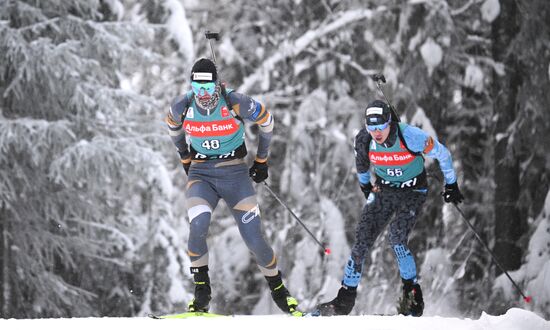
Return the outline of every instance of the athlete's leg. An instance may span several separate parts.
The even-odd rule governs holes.
[[[390,219],[394,211],[393,202],[392,200],[393,196],[393,191],[382,191],[375,193],[371,193],[370,197],[362,211],[360,220],[356,228],[356,233],[355,242],[352,248],[351,255],[346,265],[343,281],[343,285],[350,287],[357,287],[360,281],[364,261],[368,252],[372,247],[374,243]]]
[[[186,202],[190,224],[190,228],[188,244],[188,253],[191,259],[192,267],[199,267],[208,265],[208,257],[207,236],[212,213],[216,206],[219,200],[219,196],[209,183],[201,179],[197,179],[192,176],[190,176],[187,186],[187,198]]]
[[[381,233],[391,216],[393,211],[393,205],[391,202],[391,192],[380,191],[376,193],[372,193],[362,211],[360,220],[356,228],[356,236],[354,245],[350,256],[344,269],[344,275],[342,281],[342,286],[339,290],[335,299],[317,306],[321,315],[346,315],[350,313],[354,306],[357,293],[357,288],[361,280],[363,264],[368,251],[373,245],[376,239]]]
[[[191,261],[191,272],[193,276],[195,287],[193,300],[188,305],[188,310],[195,312],[207,312],[209,309],[209,303],[211,299],[211,294],[210,279],[208,273],[208,249],[206,241],[212,213],[218,203],[219,197],[210,184],[203,179],[191,172],[187,186],[186,201],[190,226],[188,245],[188,251]]]
[[[413,256],[407,245],[408,237],[414,226],[419,212],[426,199],[426,194],[422,192],[408,191],[402,194],[400,207],[398,208],[395,219],[390,223],[389,232],[389,243],[393,250],[396,257],[400,273],[402,279],[416,281],[417,274],[415,261]]]
[[[292,297],[283,283],[281,274],[277,267],[277,260],[272,248],[265,239],[262,227],[259,206],[256,197],[256,193],[252,185],[252,181],[249,176],[247,167],[243,164],[229,167],[223,170],[228,172],[227,178],[230,178],[232,182],[223,181],[223,187],[218,186],[221,196],[232,211],[242,237],[250,251],[255,255],[258,266],[268,282],[272,297],[277,306],[284,312],[292,314],[302,314],[296,311],[298,303],[296,299]]]
[[[251,252],[255,255],[257,263],[264,276],[275,276],[278,272],[276,258],[272,249],[265,239],[262,227],[259,206],[256,197],[257,196],[248,173],[248,167],[244,164],[238,164],[229,166],[221,167],[217,170],[223,171],[225,180],[217,180],[217,190],[226,202],[232,213],[238,226],[239,231],[244,241]]]
[[[403,295],[399,302],[399,306],[398,310],[400,314],[416,316],[420,316],[423,314],[424,304],[422,291],[420,286],[417,282],[417,273],[416,264],[413,256],[407,245],[408,237],[414,226],[417,217],[426,198],[426,193],[414,191],[406,191],[401,198],[401,205],[397,212],[395,220],[390,223],[389,242],[395,254],[403,284]]]

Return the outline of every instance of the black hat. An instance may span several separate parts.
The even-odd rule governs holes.
[[[202,58],[195,62],[192,68],[191,73],[191,81],[217,81],[217,70],[215,65],[213,61],[207,58]]]
[[[365,119],[366,125],[378,125],[383,124],[391,120],[391,110],[389,105],[383,101],[379,100],[375,100],[367,105],[367,107],[365,110]]]

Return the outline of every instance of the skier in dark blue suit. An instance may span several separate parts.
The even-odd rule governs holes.
[[[176,147],[188,179],[186,190],[186,203],[190,225],[188,248],[195,288],[194,298],[188,305],[188,312],[208,312],[210,307],[211,291],[209,272],[209,256],[207,238],[213,212],[221,199],[225,201],[234,216],[238,229],[249,250],[254,254],[259,268],[267,281],[273,300],[282,311],[297,316],[303,315],[296,309],[298,303],[283,284],[282,275],[278,268],[276,255],[264,236],[259,207],[252,181],[259,183],[268,178],[268,153],[274,125],[273,117],[263,104],[243,94],[227,89],[219,82],[215,63],[209,59],[201,58],[193,65],[191,75],[191,90],[173,101],[166,119],[170,136]],[[259,128],[259,140],[254,164],[248,169],[244,159],[247,154],[244,122],[254,122]]]
[[[463,197],[458,187],[456,175],[452,165],[452,158],[447,148],[421,129],[402,123],[392,121],[391,108],[387,103],[377,100],[368,104],[365,114],[365,127],[357,135],[355,141],[355,154],[359,183],[367,201],[364,207],[356,231],[356,239],[350,256],[345,266],[341,287],[336,298],[331,301],[317,306],[321,315],[345,315],[350,313],[354,305],[358,286],[360,282],[365,257],[384,228],[389,224],[389,241],[396,258],[403,284],[403,296],[400,302],[399,312],[405,315],[422,316],[424,305],[421,288],[417,280],[417,272],[414,257],[407,245],[408,238],[427,196],[427,182],[423,155],[436,158],[445,178],[445,190],[443,194],[445,202],[461,203]],[[371,167],[377,177],[372,185],[371,181]]]

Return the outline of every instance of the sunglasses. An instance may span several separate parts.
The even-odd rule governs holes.
[[[193,91],[195,95],[201,96],[205,96],[206,93],[212,96],[215,92],[216,87],[216,83],[214,82],[208,82],[204,83],[198,82],[191,82],[191,86]]]
[[[390,124],[391,120],[387,122],[382,124],[376,125],[366,125],[367,130],[373,132],[377,130],[381,131],[387,128]]]

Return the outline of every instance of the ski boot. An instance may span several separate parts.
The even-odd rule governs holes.
[[[398,313],[404,315],[416,316],[417,317],[422,316],[423,312],[424,306],[422,291],[420,285],[412,280],[403,280],[403,297],[399,300]]]
[[[209,308],[209,303],[211,299],[211,292],[210,281],[208,273],[208,266],[203,266],[201,267],[191,267],[191,273],[193,274],[194,278],[195,289],[194,294],[194,298],[188,305],[188,312],[208,312]]]
[[[316,313],[323,316],[348,315],[352,310],[354,306],[357,293],[357,287],[350,287],[342,286],[339,290],[336,298],[329,302],[318,305]]]
[[[303,313],[297,310],[296,310],[298,303],[296,299],[292,297],[287,289],[283,284],[280,270],[277,275],[270,277],[267,276],[265,277],[268,283],[271,293],[272,298],[278,307],[284,312],[289,314],[293,316],[303,316]]]

